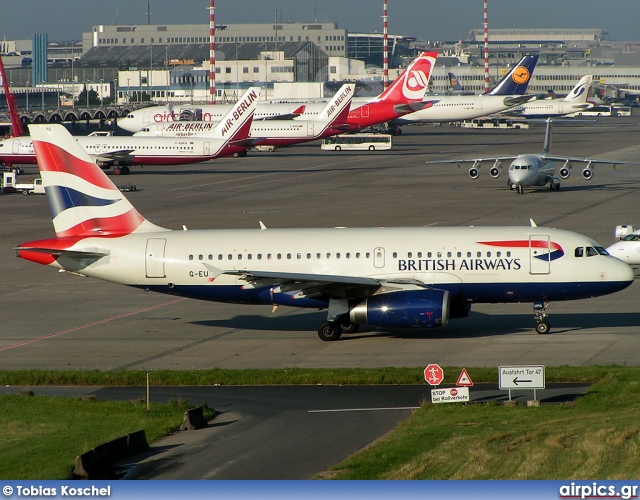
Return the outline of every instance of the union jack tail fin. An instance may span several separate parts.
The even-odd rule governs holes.
[[[53,220],[54,229],[58,238],[115,237],[137,232],[161,231],[166,230],[147,221],[132,205],[123,194],[62,125],[49,124],[45,125],[28,125]]]
[[[422,101],[427,91],[433,68],[438,55],[438,52],[423,52],[408,66],[375,101],[390,101],[394,103],[405,104],[409,104]]]

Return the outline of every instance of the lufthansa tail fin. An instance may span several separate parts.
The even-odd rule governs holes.
[[[523,95],[525,94],[537,63],[539,55],[526,55],[499,81],[488,93],[488,95]]]
[[[389,101],[393,103],[406,104],[422,101],[427,91],[432,71],[436,61],[438,54],[437,52],[423,52],[409,65],[375,101]]]
[[[450,90],[454,92],[459,92],[463,90],[464,90],[458,79],[454,73],[449,71],[448,75],[450,87]]]
[[[135,232],[161,231],[166,230],[149,222],[139,213],[64,127],[58,124],[28,125],[53,220],[54,230],[58,238],[115,237],[122,236]]]

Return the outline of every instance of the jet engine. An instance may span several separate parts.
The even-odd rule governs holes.
[[[593,176],[593,170],[589,168],[585,168],[582,172],[582,175],[584,179],[590,180]]]
[[[478,178],[479,174],[479,172],[478,168],[474,167],[471,167],[469,170],[469,176],[473,179],[474,179]]]
[[[497,178],[500,176],[502,169],[502,162],[498,159],[497,159],[494,164],[489,171],[492,178]]]
[[[559,170],[559,174],[562,179],[568,179],[570,176],[571,172],[570,168],[564,167],[563,167]]]
[[[369,325],[390,328],[424,328],[445,326],[449,318],[449,292],[445,290],[432,289],[395,292],[368,297],[351,308],[349,315],[351,323]]]

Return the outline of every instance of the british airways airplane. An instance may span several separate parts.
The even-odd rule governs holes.
[[[53,219],[55,237],[23,243],[15,249],[20,258],[83,275],[151,291],[198,299],[243,304],[281,305],[328,310],[327,320],[319,326],[318,335],[324,341],[336,340],[344,333],[353,333],[361,323],[387,329],[401,328],[420,329],[445,326],[450,319],[468,316],[472,303],[533,303],[537,333],[548,333],[550,328],[545,311],[548,302],[587,298],[613,293],[628,287],[635,280],[631,266],[611,256],[595,241],[578,233],[542,227],[458,227],[287,229],[223,230],[172,230],[156,226],[142,216],[61,125],[29,125]]]
[[[241,98],[226,114],[222,121],[206,135],[187,139],[183,138],[100,136],[80,136],[75,138],[83,149],[104,169],[114,167],[113,171],[116,175],[129,173],[129,165],[179,165],[196,163],[245,152],[250,145],[248,138],[252,121],[260,93],[260,87],[254,87],[247,90]],[[31,137],[24,136],[0,141],[0,161],[10,164],[36,164],[36,156]]]
[[[252,121],[249,137],[252,146],[271,146],[278,147],[307,142],[339,134],[349,130],[347,118],[355,88],[355,84],[344,84],[318,114],[307,120],[268,120]],[[216,126],[217,122],[193,121],[180,121],[150,124],[134,134],[134,137],[199,137],[207,134]]]

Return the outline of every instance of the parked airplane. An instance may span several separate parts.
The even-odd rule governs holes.
[[[511,190],[516,190],[518,194],[523,194],[525,188],[549,185],[550,190],[560,191],[561,179],[569,179],[573,163],[587,163],[581,174],[585,179],[590,180],[593,176],[592,164],[638,164],[633,162],[580,157],[573,157],[553,155],[549,154],[552,126],[552,119],[548,118],[546,122],[544,145],[542,154],[527,154],[448,160],[427,161],[426,164],[445,163],[455,163],[459,166],[465,162],[474,162],[469,171],[469,176],[473,179],[478,178],[482,162],[487,161],[495,162],[488,172],[494,178],[498,178],[502,171],[502,165],[505,160],[513,160],[508,169],[508,185]],[[564,162],[559,171],[559,177],[555,177],[556,162]]]
[[[16,248],[18,257],[59,269],[152,291],[220,302],[263,304],[328,309],[327,321],[321,324],[317,333],[323,341],[334,340],[364,324],[386,328],[424,328],[445,326],[449,319],[467,316],[473,303],[533,303],[537,333],[548,333],[550,328],[545,311],[548,302],[586,298],[613,293],[629,286],[635,280],[632,268],[610,255],[592,239],[572,232],[540,227],[459,227],[292,229],[269,229],[243,230],[186,230],[174,231],[156,226],[143,218],[62,126],[54,124],[29,126],[53,218],[55,237],[25,243]],[[593,257],[578,257],[579,249],[596,249]]]
[[[114,167],[113,171],[116,175],[129,173],[129,165],[180,165],[201,162],[246,151],[250,144],[248,137],[253,117],[260,93],[260,87],[254,87],[249,89],[227,114],[223,120],[206,136],[185,139],[181,138],[101,136],[80,136],[75,138],[85,151],[103,168]],[[7,163],[32,164],[37,162],[32,139],[26,136],[0,141],[0,161]]]
[[[611,255],[620,259],[630,265],[636,266],[640,265],[640,230],[635,230],[634,226],[626,225],[616,227],[615,233],[617,241],[606,249]]]
[[[500,112],[533,99],[533,95],[524,95],[538,60],[538,55],[526,55],[488,93],[472,96],[458,95],[437,97],[438,101],[434,102],[432,106],[401,117],[393,120],[392,124],[397,126],[405,124],[420,122],[446,122],[468,120]]]
[[[592,75],[585,75],[566,97],[559,99],[537,99],[521,105],[506,110],[501,114],[505,115],[529,118],[543,118],[560,116],[582,111],[593,107],[593,103],[587,102],[587,99],[591,85],[592,79]]]
[[[324,107],[322,111],[310,119],[306,120],[271,120],[253,121],[249,136],[252,146],[284,146],[316,140],[345,132],[349,127],[346,122],[355,88],[355,84],[345,84],[338,90],[334,96]],[[199,137],[210,132],[217,122],[191,121],[180,121],[153,124],[149,124],[140,131],[135,133],[133,137]]]
[[[448,72],[449,83],[449,87],[448,94],[451,95],[474,95],[474,93],[470,91],[464,89],[462,85],[459,80],[453,72]]]
[[[381,95],[364,103],[352,104],[350,112],[347,120],[352,130],[385,122],[416,110],[431,106],[433,101],[422,102],[427,89],[432,69],[437,58],[438,52],[422,52]],[[130,132],[137,132],[153,123],[179,121],[182,113],[185,120],[197,119],[203,121],[217,121],[221,112],[226,109],[226,105],[201,105],[196,109],[183,106],[177,112],[173,106],[155,106],[134,111],[125,118],[118,120],[118,126]],[[271,103],[259,102],[256,114],[256,121],[262,118],[277,119],[284,119],[288,118],[306,120],[320,113],[326,105],[325,101],[304,104],[297,109],[294,117],[291,113],[291,104]]]

